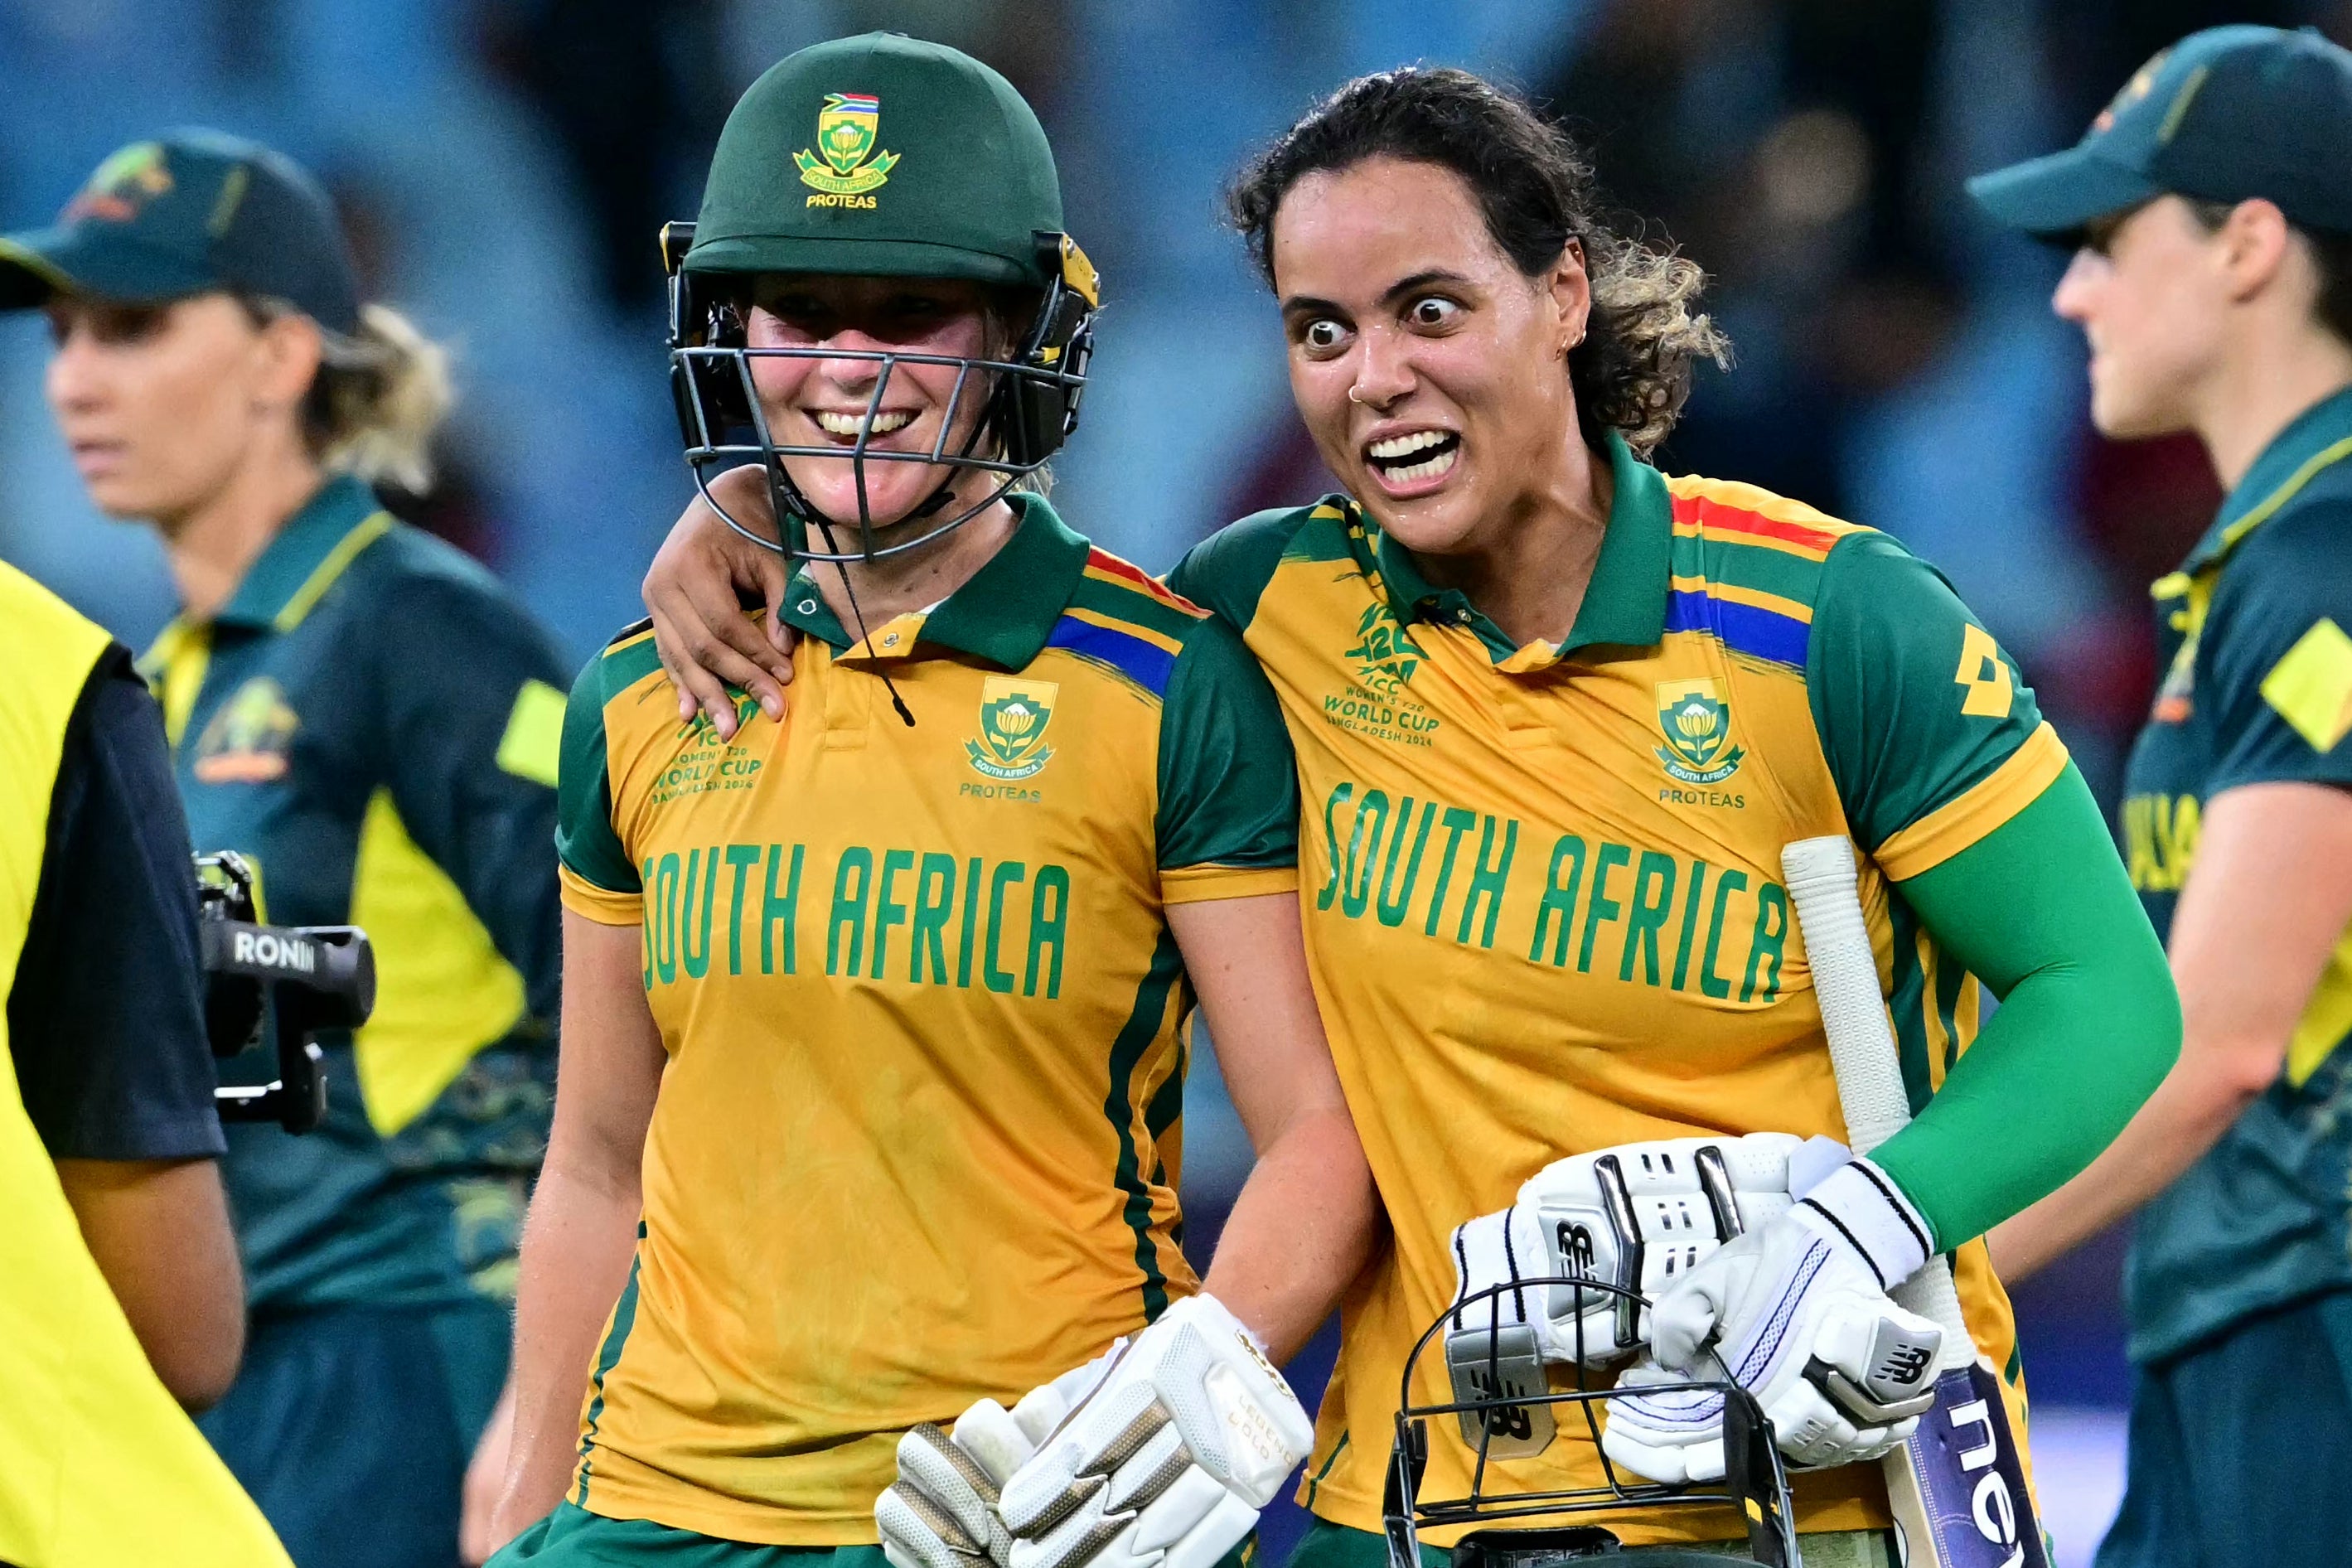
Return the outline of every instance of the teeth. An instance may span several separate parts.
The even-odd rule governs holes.
[[[1384,461],[1404,457],[1412,453],[1438,444],[1447,439],[1451,433],[1439,430],[1425,430],[1391,437],[1372,444],[1367,449],[1369,457]]]
[[[865,422],[863,416],[817,410],[813,416],[817,423],[827,434],[856,438]],[[912,423],[915,416],[903,412],[877,413],[872,421],[871,435],[877,437],[888,435]]]
[[[1454,466],[1459,454],[1459,447],[1450,447],[1436,456],[1406,467],[1382,467],[1381,475],[1391,484],[1406,484],[1443,475]]]

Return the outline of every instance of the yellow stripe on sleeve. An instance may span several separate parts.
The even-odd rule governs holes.
[[[618,893],[594,885],[565,865],[558,864],[561,900],[565,908],[598,924],[629,927],[640,925],[642,919],[642,895],[637,893]]]
[[[1295,894],[1299,885],[1296,868],[1245,868],[1212,864],[1160,871],[1162,904],[1175,904],[1280,894]]]
[[[562,732],[566,703],[564,694],[547,683],[534,679],[527,681],[519,691],[496,755],[497,765],[507,773],[552,788],[557,784]]]
[[[1064,616],[1111,630],[1147,643],[1172,655],[1181,654],[1181,641],[1136,623],[1072,605],[1062,611]]]
[[[1995,771],[1962,795],[1895,833],[1876,848],[1874,857],[1890,879],[1901,881],[1927,871],[1983,839],[2034,801],[2065,770],[2069,754],[2046,720]]]

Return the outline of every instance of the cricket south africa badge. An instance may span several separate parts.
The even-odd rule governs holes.
[[[964,742],[970,764],[985,777],[1002,782],[1029,779],[1044,768],[1054,753],[1044,741],[1058,696],[1058,683],[1009,677],[991,677],[984,681],[979,712],[979,734]]]
[[[898,154],[877,150],[880,100],[876,95],[827,93],[817,117],[816,148],[802,150],[793,155],[801,181],[819,194],[808,196],[806,205],[869,208],[877,205],[871,192],[883,184],[899,160]]]
[[[1730,742],[1730,713],[1715,679],[1703,678],[1657,683],[1655,691],[1660,726],[1665,744],[1654,750],[1667,773],[1679,782],[1695,784],[1716,784],[1737,772],[1745,757],[1741,749]]]

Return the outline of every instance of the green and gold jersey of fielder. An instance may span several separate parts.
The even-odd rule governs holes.
[[[782,613],[804,635],[787,714],[778,724],[752,707],[732,742],[680,721],[648,631],[624,633],[579,678],[567,714],[560,842],[566,907],[593,921],[641,927],[646,991],[668,1058],[645,1152],[643,1223],[632,1273],[592,1370],[572,1500],[592,1512],[761,1544],[825,1546],[874,1542],[873,1500],[894,1476],[897,1437],[918,1422],[949,1423],[983,1395],[1008,1404],[1139,1329],[1196,1283],[1179,1248],[1178,1172],[1191,991],[1166,916],[1171,904],[1295,891],[1297,800],[1293,760],[1274,696],[1232,630],[1067,530],[1041,498],[1016,497],[1024,520],[1007,545],[942,605],[877,625],[854,644],[804,574],[795,574]],[[915,721],[894,713],[887,674]]]
[[[1803,948],[1780,875],[1780,848],[1793,838],[1846,833],[1864,853],[1863,899],[1916,1101],[1923,1102],[1976,1033],[1979,988],[1940,949],[1893,884],[1944,863],[2012,818],[2067,769],[2066,755],[2014,668],[1936,574],[1888,539],[1744,485],[1659,476],[1611,437],[1614,502],[1591,584],[1567,640],[1516,647],[1457,593],[1435,590],[1347,498],[1243,521],[1195,548],[1171,584],[1234,621],[1271,676],[1298,752],[1305,817],[1300,873],[1310,963],[1336,1061],[1396,1237],[1345,1304],[1343,1342],[1301,1497],[1323,1519],[1376,1531],[1405,1353],[1452,1298],[1451,1230],[1509,1204],[1522,1181],[1553,1160],[1632,1141],[1767,1130],[1843,1136],[1842,1118]],[[1979,1241],[1958,1251],[1958,1285],[1979,1350],[2005,1376],[2021,1433],[2022,1394],[2011,1311]],[[1799,1523],[1807,1531],[1871,1527],[1888,1518],[1877,1468],[1864,1465],[1798,1479]],[[1599,1516],[1628,1545],[1734,1538],[1743,1528],[1727,1510],[1685,1508]],[[1549,1454],[1497,1467],[1509,1490],[1601,1483],[1595,1448],[1564,1426]],[[1448,1431],[1433,1436],[1426,1497],[1466,1493],[1470,1456]],[[1423,1404],[1445,1402],[1441,1357],[1423,1357],[1414,1392]],[[1923,1182],[1905,1183],[1932,1224],[1940,1222]],[[1889,1142],[1884,1163],[1905,1182],[1905,1152]]]
[[[2322,401],[2284,429],[2249,469],[2188,562],[2153,586],[2165,679],[2127,765],[2121,835],[2132,879],[2158,931],[2168,933],[2180,889],[2190,878],[2204,806],[2215,796],[2244,786],[2289,782],[2352,789],[2352,389]],[[2133,1359],[2161,1361],[2258,1314],[2325,1291],[2352,1289],[2352,1140],[2344,1113],[2352,1071],[2352,931],[2340,939],[2289,1041],[2284,1072],[2202,1158],[2137,1216],[2126,1279]]]

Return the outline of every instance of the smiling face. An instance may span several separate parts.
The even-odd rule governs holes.
[[[1415,552],[1441,555],[1492,549],[1526,496],[1552,483],[1578,442],[1578,418],[1565,355],[1583,333],[1591,296],[1580,250],[1572,243],[1554,268],[1530,279],[1493,240],[1475,195],[1463,178],[1444,166],[1383,156],[1304,177],[1284,195],[1271,228],[1271,266],[1283,312],[1293,395],[1323,460],[1385,530]]]
[[[761,277],[755,285],[745,330],[749,348],[839,352],[751,358],[751,376],[776,446],[824,447],[850,453],[874,408],[866,452],[929,453],[946,429],[945,454],[964,452],[984,412],[992,383],[983,373],[960,374],[956,365],[897,363],[875,403],[884,367],[880,361],[847,355],[890,353],[970,359],[995,357],[986,291],[979,284],[951,279],[914,279],[790,274]],[[860,517],[858,471],[862,466],[867,510],[877,530],[899,523],[950,480],[958,481],[958,501],[970,506],[1003,482],[998,475],[940,464],[795,456],[781,461],[811,505],[837,522],[854,526]]]
[[[2231,328],[2224,237],[2206,230],[2184,199],[2169,195],[2094,226],[2053,294],[2055,312],[2083,328],[2089,346],[2093,423],[2105,436],[2126,439],[2157,436],[2190,426],[2200,385],[2223,361]]]
[[[226,294],[208,294],[159,305],[131,305],[60,296],[47,310],[56,347],[44,381],[47,396],[93,504],[111,517],[157,519],[167,525],[219,494],[265,439],[284,443],[317,364],[315,330],[296,319],[257,327],[244,307]]]

